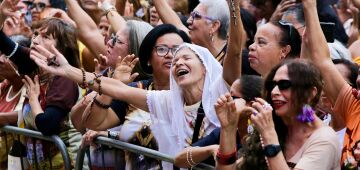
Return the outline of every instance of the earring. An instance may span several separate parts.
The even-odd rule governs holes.
[[[150,66],[152,65],[148,62],[147,61],[147,66],[151,67]]]
[[[307,104],[302,107],[302,112],[297,115],[296,118],[299,121],[303,123],[310,123],[314,121],[315,119],[314,115],[315,111],[313,109],[310,105]]]
[[[211,42],[215,41],[214,40],[214,36],[213,33],[208,34],[210,35]]]

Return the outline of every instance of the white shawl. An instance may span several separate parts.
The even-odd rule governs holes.
[[[178,86],[171,72],[170,77],[170,90],[164,91],[148,91],[147,96],[147,104],[151,113],[153,133],[159,145],[159,151],[169,155],[174,156],[185,147],[185,138],[184,127],[188,126],[185,119],[184,104],[181,88]],[[209,51],[208,49],[192,44],[185,43],[180,46],[180,49],[185,46],[193,50],[200,59],[205,67],[206,70],[205,79],[202,96],[202,103],[205,114],[210,123],[219,128],[220,124],[215,113],[214,105],[219,96],[229,91],[228,86],[223,79],[222,74],[222,67]],[[166,169],[172,167],[170,163],[168,165]]]

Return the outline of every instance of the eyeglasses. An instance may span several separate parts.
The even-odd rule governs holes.
[[[159,45],[161,46],[155,46],[154,49],[156,50],[157,56],[158,54],[161,58],[162,57],[166,56],[169,52],[170,50],[173,56],[174,56],[176,51],[178,48],[178,46],[175,46],[172,48],[169,47],[164,45]]]
[[[123,44],[129,45],[128,44],[120,40],[117,35],[113,34],[112,33],[110,38],[111,42],[111,45],[114,46],[115,46],[116,43]]]
[[[191,18],[194,20],[199,20],[203,18],[211,21],[214,21],[216,19],[203,15],[202,15],[198,12],[196,11],[194,11],[190,13]]]
[[[38,2],[40,3],[31,3],[29,6],[30,10],[34,9],[35,7],[36,9],[36,10],[41,12],[42,11],[48,6],[44,3],[42,2]]]
[[[286,90],[292,87],[292,84],[290,80],[281,80],[277,81],[269,81],[265,83],[265,87],[268,92],[270,92],[276,87],[274,86],[278,86],[279,90]]]

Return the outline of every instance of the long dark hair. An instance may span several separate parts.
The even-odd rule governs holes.
[[[280,67],[285,66],[288,68],[288,75],[292,84],[291,90],[292,94],[291,101],[293,105],[292,107],[296,113],[300,113],[303,105],[307,104],[313,107],[315,107],[319,100],[323,85],[322,82],[322,78],[319,70],[312,64],[307,61],[299,59],[293,59],[291,60],[286,60],[282,62],[272,69],[268,75],[265,80],[265,84],[272,81],[277,71]],[[242,153],[243,157],[243,160],[240,165],[239,169],[267,169],[261,144],[259,134],[255,131],[254,133],[247,136],[243,139],[243,149]],[[282,150],[284,150],[286,140],[288,133],[287,127],[281,118],[275,114],[273,110],[273,119],[276,131]],[[272,105],[271,93],[268,89],[264,89],[264,96],[267,101]],[[314,86],[317,90],[317,94],[312,98],[312,94]]]

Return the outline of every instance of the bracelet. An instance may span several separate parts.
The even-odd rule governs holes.
[[[109,138],[113,139],[118,140],[118,136],[117,132],[108,130],[108,138]]]
[[[186,157],[187,159],[187,163],[192,167],[196,166],[196,163],[193,161],[192,156],[192,152],[190,147],[189,149],[187,149]]]
[[[237,159],[237,151],[235,146],[235,151],[233,153],[227,154],[221,154],[220,152],[220,148],[218,151],[216,155],[216,158],[217,162],[223,165],[229,165],[235,163]]]
[[[83,77],[82,82],[81,84],[77,84],[83,89],[85,89],[89,86],[88,85],[86,82],[86,74],[84,68],[81,68],[82,74],[82,79]]]
[[[102,95],[101,81],[102,80],[99,78],[103,76],[101,74],[97,74],[97,76],[95,73],[95,76],[94,81],[99,84],[98,90],[98,94],[101,95]]]
[[[232,12],[233,13],[232,17],[234,20],[234,24],[236,27],[237,23],[236,21],[237,19],[236,12],[235,3],[234,5],[234,0],[231,0],[231,4]]]
[[[104,109],[106,109],[110,108],[111,105],[109,105],[111,104],[107,105],[101,102],[96,99],[97,95],[95,95],[93,99],[93,102],[100,107]]]
[[[9,58],[13,56],[16,52],[18,48],[19,44],[17,43],[15,43],[15,46],[13,50],[10,55],[7,56],[7,58]]]

